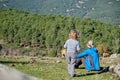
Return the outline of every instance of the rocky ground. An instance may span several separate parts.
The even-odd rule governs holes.
[[[120,54],[113,54],[109,57],[101,57],[100,62],[101,60],[101,64],[106,65],[107,64],[109,65],[105,67],[104,71],[108,71],[112,73],[114,74],[112,75],[119,76],[120,78]]]
[[[23,73],[11,68],[6,66],[2,64],[0,64],[0,80],[41,80],[43,79],[39,79],[28,75]]]

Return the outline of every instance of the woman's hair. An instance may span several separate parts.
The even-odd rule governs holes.
[[[79,34],[77,30],[75,29],[74,29],[70,31],[69,36],[70,38],[74,39],[78,39],[79,38]]]
[[[87,47],[93,47],[94,45],[93,44],[93,40],[88,40],[87,43]]]

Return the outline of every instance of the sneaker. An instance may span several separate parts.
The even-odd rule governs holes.
[[[70,76],[72,77],[76,77],[76,74],[72,75]]]

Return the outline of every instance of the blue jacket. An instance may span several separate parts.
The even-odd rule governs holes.
[[[99,55],[97,49],[94,47],[90,48],[88,48],[82,52],[77,55],[77,58],[80,58],[86,56],[85,63],[86,61],[86,66],[85,66],[87,70],[100,70],[100,68]],[[89,54],[92,58],[93,62],[93,66],[92,67],[91,62],[88,56]]]

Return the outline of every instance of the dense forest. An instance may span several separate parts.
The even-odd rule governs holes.
[[[103,45],[103,47],[107,46],[107,48],[106,52],[116,53],[120,53],[120,27],[115,25],[107,24],[103,23],[99,21],[92,20],[89,18],[80,19],[80,18],[67,17],[59,15],[44,15],[34,14],[17,10],[13,9],[0,9],[0,42],[1,46],[3,44],[7,45],[8,44],[14,44],[14,46],[19,47],[22,45],[27,46],[38,47],[41,49],[46,49],[50,54],[50,51],[54,51],[56,53],[60,51],[62,49],[65,42],[68,38],[68,34],[71,29],[76,29],[79,31],[80,35],[80,36],[79,40],[82,48],[85,49],[86,45],[85,44],[87,40],[92,39],[94,40],[95,44],[95,46],[99,47],[99,46]]]

